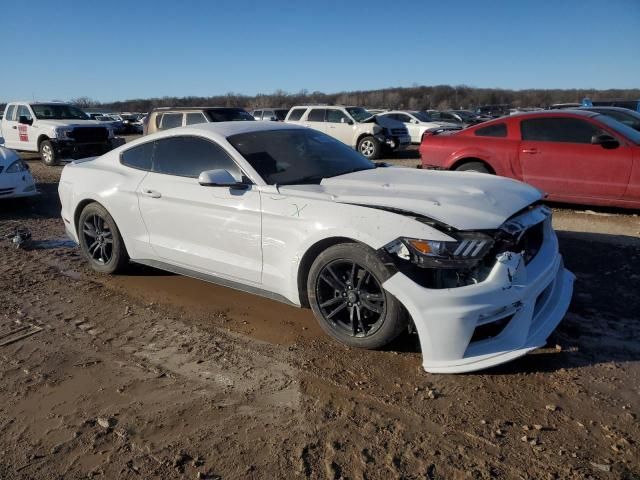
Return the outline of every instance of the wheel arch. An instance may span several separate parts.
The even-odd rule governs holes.
[[[364,243],[352,238],[340,236],[330,237],[318,241],[309,247],[305,252],[299,263],[297,275],[297,282],[300,304],[304,308],[310,308],[308,299],[307,282],[309,273],[312,265],[316,258],[325,250],[335,245],[345,243]]]
[[[463,164],[475,162],[480,163],[486,166],[490,173],[495,174],[497,173],[491,164],[482,158],[470,156],[464,156],[454,161],[450,166],[450,170],[455,170]]]
[[[51,139],[48,135],[44,134],[42,134],[38,136],[37,141],[37,148],[39,152],[40,149],[41,143],[47,140],[51,140]]]
[[[94,198],[86,198],[77,203],[73,215],[73,225],[76,230],[76,234],[79,240],[80,233],[79,228],[79,222],[81,214],[85,207],[90,204],[94,203],[100,206],[106,210],[109,214],[115,223],[117,228],[120,233],[120,236],[127,252],[129,252],[127,241],[124,236],[116,218],[114,216],[112,212],[102,203],[98,200]]]

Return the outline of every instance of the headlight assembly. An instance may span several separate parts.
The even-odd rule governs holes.
[[[387,245],[385,249],[390,253],[424,268],[473,268],[483,258],[493,245],[493,239],[488,235],[477,232],[460,232],[455,234],[456,241],[437,241],[402,237]]]

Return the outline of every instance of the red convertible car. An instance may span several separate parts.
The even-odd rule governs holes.
[[[570,203],[640,208],[640,132],[609,117],[595,112],[574,110],[563,110],[520,114],[497,119],[451,134],[431,135],[427,132],[422,140],[420,151],[423,168],[436,168],[497,174],[526,182],[546,192],[549,200]]]

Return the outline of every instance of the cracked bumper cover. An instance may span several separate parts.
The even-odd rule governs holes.
[[[514,359],[544,345],[548,337],[564,316],[569,306],[573,289],[574,275],[565,269],[558,247],[557,238],[549,220],[545,227],[545,240],[535,258],[526,266],[521,255],[509,252],[499,255],[496,263],[486,280],[473,285],[447,289],[431,289],[420,286],[399,271],[384,283],[383,287],[397,298],[412,316],[419,338],[423,356],[423,366],[426,371],[434,373],[463,373],[491,367]],[[511,316],[505,327],[497,336],[471,342],[476,327]]]

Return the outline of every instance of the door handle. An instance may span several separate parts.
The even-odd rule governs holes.
[[[143,195],[153,198],[159,198],[162,196],[160,192],[155,191],[153,190],[146,189],[142,190],[142,192]]]
[[[522,153],[533,154],[535,154],[540,153],[538,149],[536,148],[524,148],[526,149],[522,149]]]

